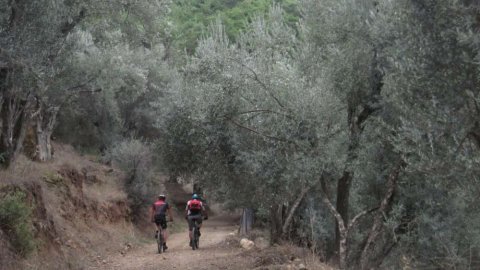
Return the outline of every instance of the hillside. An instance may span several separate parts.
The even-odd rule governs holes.
[[[34,239],[37,250],[25,260],[14,254],[7,244],[6,237],[0,233],[1,246],[0,259],[4,268],[8,269],[83,269],[96,261],[101,259],[103,254],[122,249],[126,243],[137,241],[138,231],[130,221],[130,210],[127,203],[126,195],[121,186],[122,173],[114,168],[100,164],[91,157],[78,155],[69,145],[55,145],[55,161],[43,164],[33,162],[23,157],[10,169],[0,174],[0,198],[15,190],[26,194],[27,203],[32,209],[32,220],[25,220],[29,228],[33,228]]]

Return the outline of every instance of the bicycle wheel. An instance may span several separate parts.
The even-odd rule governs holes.
[[[158,252],[160,255],[163,251],[164,253],[164,242],[163,235],[160,229],[158,232],[157,239],[157,244]]]
[[[198,224],[195,220],[195,223],[193,235],[193,247],[194,245],[195,249],[198,249],[199,247],[199,239],[200,235],[199,234],[199,229]]]
[[[194,250],[198,248],[197,241],[198,235],[197,230],[198,232],[198,228],[196,223],[194,223],[194,226],[192,232],[193,236],[192,234],[192,241],[191,246],[193,251]]]
[[[197,250],[199,247],[199,237],[200,239],[198,228],[197,228],[196,232],[195,230],[196,235],[195,239],[194,244],[196,247]]]

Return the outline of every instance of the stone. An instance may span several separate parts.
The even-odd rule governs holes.
[[[252,249],[255,245],[256,244],[252,241],[245,238],[244,238],[240,240],[240,244],[244,249],[248,250]]]

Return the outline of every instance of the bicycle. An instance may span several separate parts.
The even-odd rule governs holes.
[[[164,252],[165,251],[164,246],[165,248],[164,243],[165,243],[162,231],[164,230],[160,227],[156,234],[157,243],[158,253],[160,254]]]
[[[193,233],[192,246],[192,250],[198,249],[199,247],[199,241],[200,235],[197,220],[195,220],[193,226],[192,235]]]
[[[164,252],[165,252],[165,241],[163,235],[163,230],[162,226],[159,226],[159,230],[156,232],[156,236],[158,252],[160,254]],[[172,222],[170,221],[165,221],[168,222]]]

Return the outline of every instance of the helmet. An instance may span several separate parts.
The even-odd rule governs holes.
[[[159,194],[158,197],[160,199],[164,199],[167,197],[163,194]]]
[[[192,199],[199,199],[200,198],[197,194],[193,194],[192,197]]]

